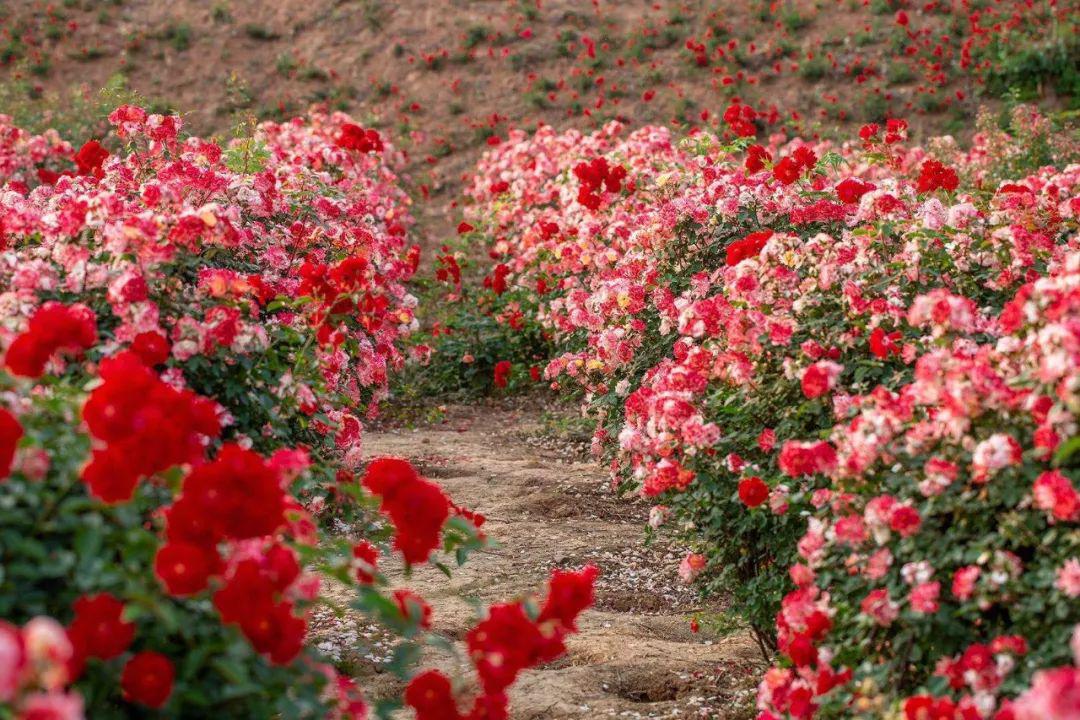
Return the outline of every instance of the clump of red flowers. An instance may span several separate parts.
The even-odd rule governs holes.
[[[192,462],[204,456],[206,439],[218,436],[220,427],[215,403],[188,390],[178,390],[162,381],[134,352],[126,351],[102,361],[99,372],[103,382],[90,395],[83,408],[83,418],[92,436],[97,442],[90,463],[83,469],[82,478],[96,498],[110,503],[125,502],[132,498],[138,479],[183,463]]]
[[[376,547],[366,540],[360,540],[352,549],[354,575],[359,583],[370,586],[375,580],[379,552]]]
[[[486,276],[483,281],[484,287],[490,289],[497,295],[501,295],[508,289],[507,278],[510,272],[509,266],[505,264],[499,264],[494,269],[491,275]]]
[[[399,458],[386,457],[373,460],[368,466],[362,482],[369,491],[381,498],[380,510],[390,518],[395,528],[393,544],[402,554],[405,561],[410,564],[426,562],[432,551],[439,546],[442,528],[450,514],[450,502],[439,486],[420,476],[409,462]]]
[[[102,165],[110,154],[97,140],[88,140],[77,152],[74,157],[79,175],[99,178],[103,177]]]
[[[155,558],[155,573],[170,595],[187,596],[203,591],[208,587],[210,578],[220,573],[221,560],[216,546],[224,540],[238,541],[260,538],[274,534],[285,522],[286,497],[279,473],[258,454],[230,443],[223,447],[214,461],[197,467],[185,478],[179,498],[166,510],[166,543],[160,547]],[[279,568],[273,573],[278,579],[287,578],[282,587],[287,586],[300,571],[288,549],[275,547],[265,553]],[[229,583],[244,574],[235,570]]]
[[[579,203],[594,211],[600,207],[601,201],[601,193],[605,191],[616,193],[622,189],[622,184],[627,175],[626,169],[620,165],[610,165],[604,157],[599,157],[589,162],[582,162],[574,167],[573,173],[580,182],[577,199]]]
[[[723,119],[737,136],[744,137],[754,137],[758,131],[754,121],[757,117],[756,111],[748,105],[741,103],[732,103],[725,111],[723,115]]]
[[[489,720],[507,717],[508,700],[506,691],[521,671],[555,659],[565,653],[565,636],[577,631],[577,617],[594,602],[594,584],[599,572],[595,567],[589,566],[579,571],[554,570],[549,583],[548,594],[534,618],[522,601],[491,606],[487,618],[470,631],[466,637],[466,644],[480,680],[483,691],[467,715],[458,710],[449,680],[439,671],[428,671],[417,676],[410,682],[405,695],[406,704],[415,711],[417,720]]]
[[[870,123],[860,127],[859,136],[867,150],[882,141],[887,145],[893,145],[907,139],[908,124],[904,119],[892,118],[887,120],[883,139],[880,135],[881,127],[876,123]]]
[[[373,129],[366,129],[353,123],[344,123],[335,142],[339,147],[349,150],[353,150],[363,154],[371,152],[382,152],[384,148],[384,143],[379,133]]]
[[[747,148],[744,166],[747,172],[752,173],[758,172],[765,168],[766,163],[771,162],[772,158],[771,154],[762,146],[758,144],[753,144]]]
[[[408,619],[419,628],[430,629],[432,621],[433,612],[431,606],[420,596],[414,592],[406,589],[399,589],[394,591],[393,596],[394,601],[403,617]]]
[[[811,442],[789,441],[784,444],[781,450],[778,461],[781,470],[789,476],[796,477],[828,472],[836,466],[837,460],[836,449],[826,441]]]
[[[795,182],[805,173],[813,170],[818,160],[816,154],[806,146],[801,146],[790,155],[781,159],[773,168],[773,176],[784,185],[789,185]]]
[[[869,344],[871,352],[874,356],[880,359],[885,359],[892,355],[898,355],[902,349],[898,343],[902,336],[898,330],[887,334],[882,327],[877,327],[871,333],[869,339]]]
[[[55,353],[61,352],[77,355],[93,346],[97,340],[96,316],[91,309],[81,304],[66,305],[53,301],[41,305],[30,319],[27,329],[10,344],[5,355],[5,364],[12,373],[25,377],[36,378],[43,374],[47,363]]]
[[[772,230],[763,230],[749,234],[743,238],[730,244],[726,251],[726,262],[727,266],[733,266],[748,258],[756,257],[773,234]]]
[[[959,184],[959,179],[955,170],[946,167],[940,162],[932,159],[925,161],[921,168],[920,174],[917,180],[917,190],[921,193],[931,192],[938,189],[943,189],[950,192],[956,190]]]
[[[507,387],[511,373],[512,365],[510,361],[503,360],[496,363],[494,370],[494,376],[493,380],[496,387],[501,388]]]
[[[187,530],[198,530],[204,538],[239,540],[263,537],[274,533],[283,524],[286,500],[279,474],[257,453],[234,444],[227,444],[220,451],[214,461],[197,467],[185,478],[180,497],[172,508],[170,532],[181,532],[177,522],[180,516],[199,518],[199,526]]]
[[[854,178],[846,178],[836,185],[836,190],[837,196],[840,201],[846,204],[853,204],[858,202],[860,198],[868,192],[875,189],[875,185],[871,183],[861,181]]]
[[[259,559],[250,558],[240,561],[226,578],[225,585],[214,594],[213,601],[224,623],[237,625],[256,651],[267,656],[272,663],[280,665],[288,664],[300,653],[306,635],[307,623],[305,618],[297,615],[293,601],[285,593],[300,575],[300,568],[294,551],[282,545],[275,545]]]

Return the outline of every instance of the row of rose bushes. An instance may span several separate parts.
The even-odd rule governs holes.
[[[728,110],[729,140],[699,133],[677,141],[665,128],[647,127],[628,134],[615,123],[591,135],[541,128],[532,138],[518,132],[482,158],[471,191],[475,204],[461,229],[469,240],[488,242],[494,265],[488,277],[490,315],[537,327],[561,349],[544,370],[553,387],[579,391],[597,424],[593,450],[609,461],[615,483],[655,500],[650,526],[667,526],[698,546],[681,567],[682,575],[729,597],[777,661],[762,679],[758,700],[761,718],[874,717],[899,713],[909,718],[1075,718],[1080,710],[1080,670],[1073,668],[1069,637],[1080,619],[1080,494],[1077,489],[1076,389],[1080,381],[1080,169],[1076,147],[1029,107],[1016,110],[1012,136],[985,124],[966,151],[948,137],[910,148],[903,121],[863,127],[858,141],[838,146],[772,138],[760,145],[742,107]]]
[[[372,709],[357,681],[336,671],[310,641],[309,620],[315,607],[364,613],[395,637],[389,669],[408,681],[403,699],[421,720],[506,718],[508,688],[520,670],[558,656],[578,614],[591,602],[593,571],[556,573],[541,604],[523,600],[496,605],[464,639],[479,683],[467,713],[459,713],[451,679],[436,671],[414,672],[421,647],[446,641],[431,634],[431,609],[419,595],[392,585],[380,568],[385,562],[434,563],[448,572],[442,553],[460,562],[484,541],[482,517],[459,507],[402,459],[362,460],[362,421],[377,414],[391,372],[402,364],[401,339],[413,328],[415,299],[404,288],[417,266],[419,252],[405,243],[412,216],[393,170],[399,156],[388,142],[339,114],[318,113],[284,124],[266,123],[226,146],[181,134],[181,120],[124,105],[109,116],[116,136],[75,147],[51,132],[35,136],[0,120],[0,717],[30,720],[127,717],[383,717],[402,705],[402,698],[379,698]],[[352,599],[343,604],[330,585],[349,587]]]

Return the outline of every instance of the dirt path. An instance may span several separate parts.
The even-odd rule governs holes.
[[[681,552],[663,544],[644,546],[643,526],[648,505],[618,499],[609,493],[607,477],[595,464],[567,458],[571,453],[546,448],[534,438],[540,427],[538,411],[470,407],[450,410],[444,423],[429,427],[368,432],[364,439],[368,456],[395,455],[409,458],[429,477],[441,483],[454,500],[487,516],[486,531],[500,546],[472,557],[450,580],[433,568],[423,567],[407,580],[394,580],[421,593],[434,606],[434,630],[456,642],[477,618],[471,598],[486,604],[509,599],[529,589],[541,590],[551,569],[595,564],[601,569],[596,606],[583,617],[580,634],[570,639],[568,657],[523,675],[511,695],[513,720],[610,717],[627,718],[743,718],[752,702],[752,676],[761,659],[750,637],[741,631],[724,636],[690,630],[693,614],[718,611],[679,582],[675,571]],[[373,628],[359,628],[360,639],[372,637]],[[450,670],[454,665],[433,659]]]

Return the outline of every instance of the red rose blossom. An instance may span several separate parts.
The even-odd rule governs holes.
[[[154,559],[154,573],[172,596],[185,596],[195,594],[208,588],[209,579],[216,570],[217,559],[215,550],[184,542],[172,542],[160,547]]]
[[[174,665],[166,656],[156,652],[145,651],[136,654],[126,663],[122,671],[120,684],[125,700],[152,708],[160,708],[167,702],[172,692],[175,675]]]
[[[24,433],[22,427],[14,415],[0,406],[0,481],[10,474],[17,446]]]
[[[89,596],[81,596],[73,605],[75,616],[67,631],[77,654],[82,657],[93,657],[107,660],[122,654],[131,644],[135,635],[135,625],[122,619],[124,604],[108,592]]]
[[[738,486],[738,495],[741,501],[749,508],[755,508],[761,505],[768,499],[769,493],[769,487],[762,479],[756,476],[741,479]]]
[[[511,362],[504,360],[496,363],[494,370],[494,379],[493,381],[496,387],[505,388],[508,384],[511,371]]]
[[[55,353],[62,352],[76,355],[93,346],[97,340],[96,317],[92,310],[81,304],[67,305],[51,301],[41,306],[30,319],[26,331],[13,340],[5,353],[5,364],[12,373],[26,377],[36,378],[42,376],[47,363]]]
[[[395,527],[394,547],[401,551],[407,563],[425,562],[440,542],[441,530],[450,513],[450,502],[439,486],[419,476],[409,462],[395,458],[378,458],[369,465],[363,481],[364,486],[382,498],[380,510],[389,516]]]

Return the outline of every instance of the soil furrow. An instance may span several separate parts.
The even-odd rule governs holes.
[[[753,675],[761,662],[755,644],[745,631],[722,636],[690,630],[693,614],[720,610],[678,581],[675,569],[681,553],[675,548],[661,543],[645,546],[642,524],[647,506],[613,496],[605,473],[592,462],[567,461],[524,441],[539,427],[537,412],[477,406],[451,409],[444,423],[413,429],[386,429],[369,432],[365,438],[367,456],[394,455],[409,458],[428,476],[439,481],[454,500],[489,517],[484,529],[498,544],[494,549],[476,554],[449,579],[432,567],[419,568],[406,580],[398,568],[388,569],[395,582],[420,592],[434,607],[434,630],[457,643],[477,618],[474,600],[486,604],[511,599],[525,588],[541,590],[551,569],[592,563],[600,567],[596,607],[583,615],[579,634],[568,640],[569,655],[549,665],[523,674],[511,694],[513,720],[601,717],[638,718],[745,718],[752,703]],[[431,661],[451,671],[455,666],[432,654]]]

